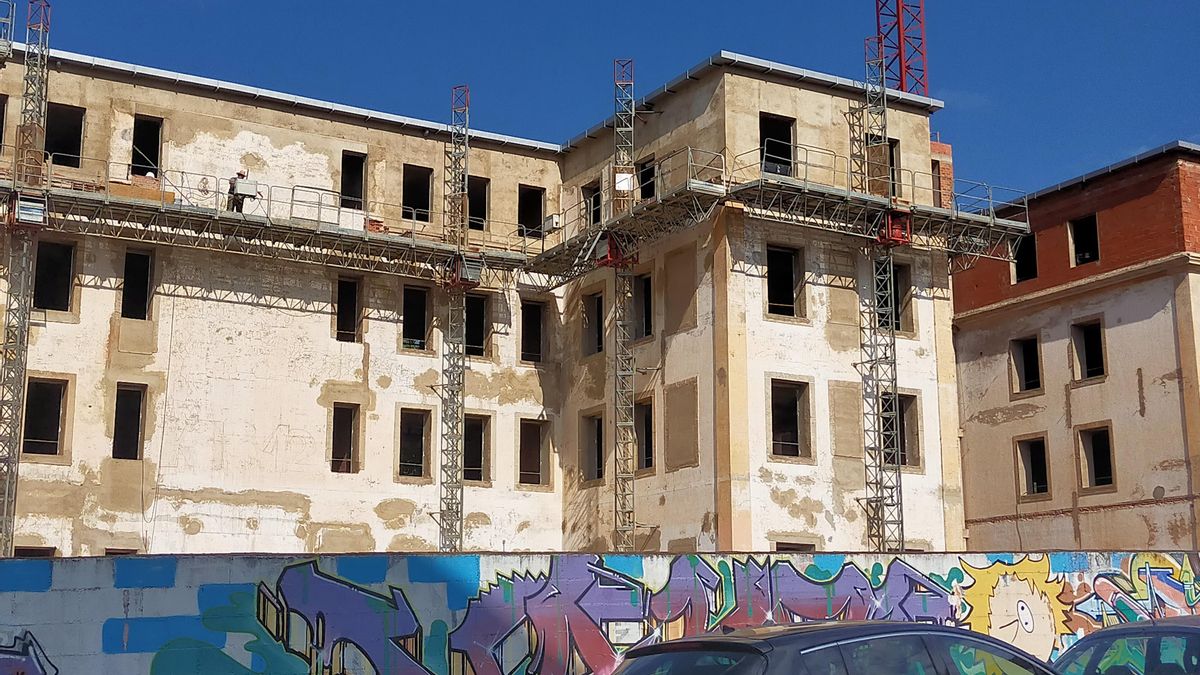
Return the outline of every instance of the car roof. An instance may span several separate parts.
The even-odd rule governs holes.
[[[1176,616],[1143,620],[1104,627],[1081,638],[1079,642],[1087,640],[1090,642],[1090,638],[1097,637],[1109,638],[1125,634],[1138,634],[1150,631],[1169,632],[1181,630],[1188,633],[1200,632],[1200,616]]]
[[[793,649],[805,650],[843,641],[900,633],[927,633],[934,632],[957,636],[967,635],[988,642],[996,642],[985,635],[937,624],[896,621],[827,621],[740,629],[677,639],[637,648],[628,653],[629,658],[652,653],[703,648],[728,649],[766,653],[784,645]]]

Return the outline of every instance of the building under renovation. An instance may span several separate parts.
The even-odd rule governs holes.
[[[722,51],[651,94],[634,100],[631,63],[619,62],[613,83],[617,115],[560,145],[471,129],[468,94],[455,90],[449,126],[65,52],[48,52],[44,39],[16,49],[0,77],[6,108],[0,158],[15,196],[10,210],[9,324],[28,301],[28,349],[9,339],[7,377],[24,383],[21,423],[8,440],[20,449],[11,538],[20,555],[98,555],[130,552],[532,550],[957,550],[965,545],[949,268],[985,257],[1007,257],[1010,240],[1026,231],[1022,204],[953,176],[949,146],[930,142],[930,118],[942,102],[885,86],[882,55],[862,83]]]

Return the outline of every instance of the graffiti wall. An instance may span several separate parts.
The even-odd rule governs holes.
[[[0,561],[0,675],[74,673],[232,674],[441,673],[485,675],[611,673],[629,647],[715,630],[828,619],[870,619],[945,623],[989,633],[1047,658],[1102,625],[1199,612],[1198,555],[1153,553],[1065,554],[855,556],[780,554],[746,555],[356,555],[300,558],[279,556],[169,556]]]

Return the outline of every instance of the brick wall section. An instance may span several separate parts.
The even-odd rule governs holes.
[[[1185,250],[1200,251],[1200,164],[1196,160],[1166,155],[1041,197],[1030,204],[1030,227],[1036,237],[1038,277],[1015,284],[1011,283],[1011,264],[1002,261],[980,260],[973,268],[954,275],[954,303],[957,314],[1114,270],[1134,265]],[[1091,214],[1097,214],[1100,257],[1098,261],[1073,267],[1067,221]]]
[[[953,194],[954,176],[952,150],[952,145],[937,141],[931,141],[931,160],[939,163],[940,184],[942,190],[938,205],[944,208],[950,208],[953,204]]]

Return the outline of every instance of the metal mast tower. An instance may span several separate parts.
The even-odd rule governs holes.
[[[878,34],[882,42],[886,85],[895,89],[924,96],[928,96],[928,81],[924,0],[876,0]]]
[[[0,438],[0,555],[11,556],[13,551],[21,432],[33,274],[33,249],[36,232],[45,225],[46,209],[44,178],[44,149],[47,102],[50,8],[49,0],[30,0],[28,10],[23,103],[21,121],[18,131],[14,189],[8,209],[9,261],[7,272],[7,294],[2,341],[0,346]]]
[[[463,84],[452,89],[450,133],[451,141],[446,150],[444,236],[447,243],[455,247],[457,254],[450,262],[442,282],[448,293],[448,311],[444,334],[441,437],[441,499],[439,519],[440,551],[455,552],[462,548],[463,473],[462,460],[465,359],[465,295],[467,288],[478,285],[479,269],[477,265],[468,265],[463,251],[466,243],[468,210],[467,202],[469,138],[469,88]]]
[[[636,261],[636,241],[631,238],[624,240],[611,230],[608,234],[609,249],[607,263],[614,267],[615,283],[614,315],[616,329],[614,355],[614,399],[616,424],[614,497],[615,547],[619,552],[634,551],[636,526],[634,489],[636,464],[636,450],[634,385],[635,363],[629,344],[632,338],[630,321],[633,290],[633,265]],[[613,172],[613,218],[628,211],[632,208],[637,180],[634,153],[634,130],[635,112],[633,59],[615,59],[614,64],[614,92],[615,106],[614,129],[615,148]]]
[[[872,549],[883,552],[903,551],[904,535],[896,355],[896,315],[893,247],[910,243],[911,230],[905,217],[890,208],[875,221],[876,239],[866,249],[871,273],[861,299],[860,339],[862,352],[866,485],[867,538]],[[891,150],[887,130],[886,67],[882,36],[877,36],[866,41],[866,83],[864,104],[855,114],[859,118],[858,131],[864,135],[854,141],[860,154],[856,155],[855,178],[858,191],[889,197],[894,208],[895,185],[893,180]]]

